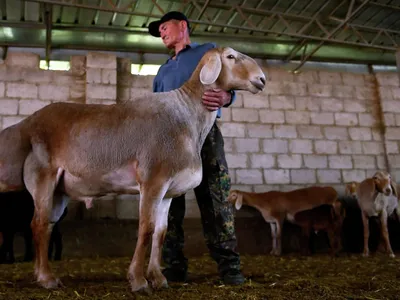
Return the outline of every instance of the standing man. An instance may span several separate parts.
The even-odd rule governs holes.
[[[215,122],[204,143],[201,153],[203,168],[203,179],[199,186],[194,189],[201,215],[204,235],[212,258],[216,261],[221,278],[224,284],[230,285],[243,284],[244,278],[240,271],[240,257],[236,250],[237,244],[235,233],[233,207],[226,201],[230,188],[230,179],[224,151],[224,142],[220,131]],[[190,26],[185,14],[175,11],[165,14],[160,20],[149,23],[149,32],[152,36],[160,37],[167,48],[174,50],[174,55],[161,66],[153,82],[153,92],[164,92],[179,88],[189,79],[203,55],[210,49],[217,46],[211,42],[200,45],[196,43],[191,43],[189,34]],[[183,253],[184,241],[183,223],[185,212],[185,194],[172,200],[168,218],[168,228],[163,249],[163,260],[167,267],[162,271],[168,281],[182,282],[186,281],[188,264],[187,260]],[[216,89],[206,91],[202,96],[204,106],[211,111],[219,110],[217,116],[219,118],[221,114],[220,108],[229,106],[234,99],[235,93]]]

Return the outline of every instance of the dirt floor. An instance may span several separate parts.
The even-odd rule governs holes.
[[[337,258],[332,258],[326,254],[320,254],[310,257],[306,257],[295,254],[285,255],[281,257],[273,257],[269,255],[242,256],[243,272],[246,278],[246,283],[241,286],[232,287],[222,285],[216,272],[215,263],[209,259],[208,255],[190,258],[190,269],[189,282],[184,284],[171,283],[168,289],[156,291],[150,296],[134,295],[130,292],[128,283],[126,279],[126,273],[131,257],[105,258],[70,258],[66,257],[61,261],[52,263],[53,269],[60,277],[65,287],[54,291],[49,291],[39,287],[32,279],[33,263],[18,263],[11,265],[0,265],[0,299],[136,299],[271,299],[399,299],[400,291],[399,279],[400,275],[400,258],[390,258],[383,254],[379,253],[363,259],[359,254],[343,255]]]

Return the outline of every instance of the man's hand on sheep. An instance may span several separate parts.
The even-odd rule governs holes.
[[[230,103],[231,99],[231,93],[225,91],[220,89],[211,89],[206,91],[205,91],[202,97],[203,101],[203,106],[204,104],[206,108],[211,111],[214,111],[227,104]]]

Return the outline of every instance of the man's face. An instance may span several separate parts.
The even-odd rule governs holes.
[[[184,21],[172,20],[165,22],[160,25],[159,28],[160,35],[164,44],[167,48],[174,48],[176,44],[183,40],[185,35],[186,29],[186,22]]]

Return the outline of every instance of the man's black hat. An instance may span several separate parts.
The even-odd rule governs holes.
[[[187,18],[183,13],[176,11],[172,11],[167,13],[159,20],[155,21],[154,21],[149,24],[149,32],[152,36],[159,37],[160,37],[159,28],[160,25],[165,22],[172,20],[182,20],[186,21],[189,30],[190,28],[189,22]]]

